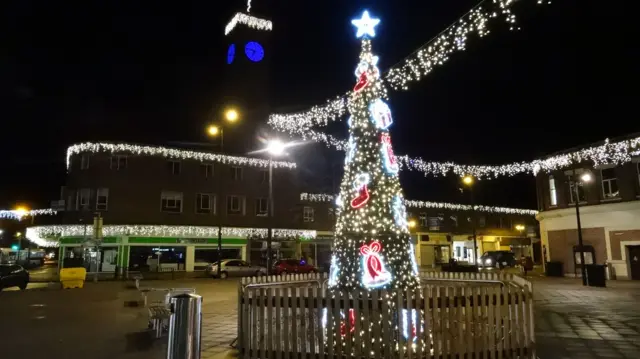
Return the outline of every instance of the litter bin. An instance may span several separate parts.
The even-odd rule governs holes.
[[[561,262],[547,262],[546,265],[545,269],[546,267],[545,275],[549,277],[562,277],[564,276],[563,269],[563,263]]]
[[[587,278],[587,282],[589,286],[598,287],[606,287],[606,265],[601,265],[591,264],[586,266]]]

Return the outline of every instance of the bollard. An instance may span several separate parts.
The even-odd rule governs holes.
[[[202,314],[202,297],[194,294],[181,294],[171,298],[171,315],[168,338],[168,342],[167,359],[200,359],[200,354]]]

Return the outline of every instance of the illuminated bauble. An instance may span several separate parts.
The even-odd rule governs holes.
[[[252,41],[253,42],[248,42],[245,47],[245,53],[248,59],[254,62],[258,62],[262,61],[265,55],[264,49],[260,43]]]

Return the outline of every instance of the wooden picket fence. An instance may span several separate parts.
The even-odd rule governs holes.
[[[530,283],[513,277],[496,275],[481,277],[468,273],[436,273],[421,276],[424,281],[421,290],[413,292],[373,291],[369,292],[329,292],[325,285],[326,275],[298,275],[244,278],[239,288],[238,327],[238,345],[242,358],[351,358],[442,358],[446,357],[469,358],[535,358],[535,341],[533,325],[533,303]]]

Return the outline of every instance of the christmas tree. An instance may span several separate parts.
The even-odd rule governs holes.
[[[414,251],[411,242],[403,196],[398,177],[399,165],[394,155],[389,130],[393,122],[390,109],[386,102],[386,90],[377,65],[378,57],[373,54],[371,40],[375,35],[375,28],[381,20],[371,18],[366,10],[360,19],[353,20],[352,24],[357,27],[357,37],[362,39],[360,59],[355,71],[357,81],[349,100],[349,140],[345,158],[345,170],[337,202],[338,212],[329,284],[331,289],[352,291],[359,289],[369,290],[378,289],[411,290],[420,287]]]

